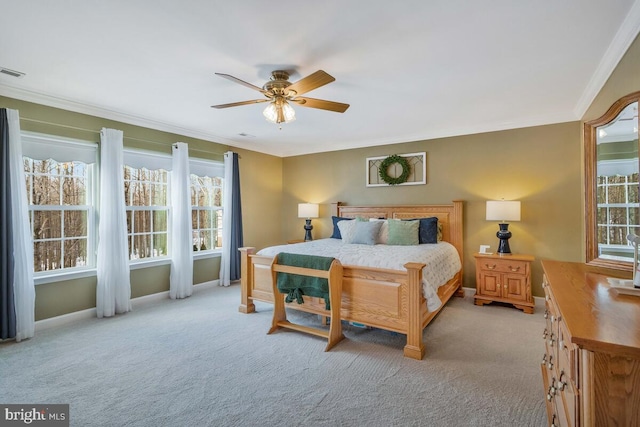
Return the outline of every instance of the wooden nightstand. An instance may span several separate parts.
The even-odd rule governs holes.
[[[534,313],[534,303],[531,291],[531,262],[535,260],[533,256],[520,254],[504,255],[475,253],[474,256],[476,260],[476,286],[475,305],[482,305],[496,301],[511,304],[529,314]]]

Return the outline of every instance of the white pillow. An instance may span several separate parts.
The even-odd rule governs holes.
[[[382,222],[382,225],[378,234],[378,237],[376,243],[381,244],[387,244],[388,240],[389,228],[388,222],[386,219],[370,218],[369,221],[374,222]]]
[[[355,220],[342,220],[338,221],[337,225],[340,231],[341,237],[343,243],[352,243],[355,232],[355,229],[357,221]]]

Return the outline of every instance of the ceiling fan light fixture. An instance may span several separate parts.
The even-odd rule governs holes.
[[[295,120],[295,111],[287,101],[281,97],[277,97],[264,109],[263,114],[266,119],[270,122],[277,124],[283,123],[288,123]]]
[[[307,108],[311,108],[343,113],[349,108],[349,104],[342,103],[320,99],[308,98],[299,96],[332,82],[336,79],[321,69],[293,83],[289,82],[289,72],[281,70],[275,70],[267,83],[260,87],[239,79],[228,74],[215,73],[219,76],[259,92],[263,94],[267,99],[259,99],[215,105],[211,108],[221,109],[264,102],[268,103],[267,107],[263,110],[263,114],[267,121],[276,124],[286,123],[296,120],[295,111],[290,102],[294,102],[298,105]]]

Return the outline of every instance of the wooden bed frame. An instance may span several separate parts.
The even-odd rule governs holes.
[[[424,357],[423,330],[452,296],[463,296],[462,281],[462,269],[446,284],[437,290],[443,305],[435,312],[428,312],[422,288],[422,263],[409,262],[404,265],[406,271],[343,265],[343,278],[341,319],[404,334],[408,337],[404,350],[404,356],[420,360]],[[436,216],[442,227],[442,239],[454,245],[463,261],[463,201],[453,201],[452,204],[436,205],[370,206],[348,206],[337,203],[333,204],[332,214],[343,217],[391,218],[404,219]],[[255,255],[255,247],[239,248],[241,255],[241,301],[239,312],[250,313],[255,311],[253,300],[273,303],[272,276],[271,269],[272,257]],[[287,307],[307,312],[327,316],[323,299],[306,296],[304,304],[290,303]]]

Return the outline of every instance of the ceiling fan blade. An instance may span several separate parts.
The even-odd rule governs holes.
[[[342,113],[348,109],[350,105],[342,103],[324,100],[305,97],[298,97],[290,101],[296,103],[304,107],[314,108],[332,111]]]
[[[213,108],[220,109],[239,106],[253,104],[266,102],[270,102],[270,100],[268,99],[259,99],[255,100],[252,100],[239,102],[224,104],[210,106]]]
[[[291,91],[295,91],[299,95],[300,95],[332,82],[336,79],[330,75],[322,70],[320,70],[308,76],[303,78],[287,87],[286,90]]]
[[[261,88],[244,81],[228,74],[218,73],[214,73],[217,75],[224,78],[252,89],[260,92],[266,95],[271,93]]]

